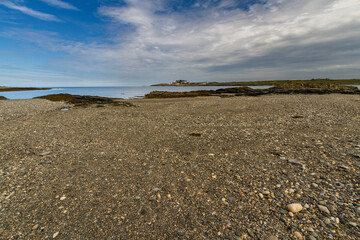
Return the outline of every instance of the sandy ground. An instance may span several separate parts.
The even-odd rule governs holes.
[[[44,101],[33,100],[0,102],[0,200],[0,239],[231,239],[347,239],[359,239],[360,209],[359,183],[360,125],[360,97],[355,95],[333,95],[292,95],[224,98],[214,97],[186,99],[132,100],[140,107],[72,108],[68,111],[60,111],[61,104]],[[292,203],[299,203],[302,209],[299,213],[286,207]]]

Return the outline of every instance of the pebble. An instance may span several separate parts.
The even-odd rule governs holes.
[[[33,230],[37,230],[39,226],[39,224],[37,224],[32,227]]]
[[[270,191],[267,190],[262,193],[265,195],[270,195]]]
[[[357,227],[357,223],[353,222],[348,222],[348,224],[354,227]]]
[[[301,204],[297,203],[292,203],[294,204],[288,204],[287,206],[287,210],[293,213],[295,213],[300,212],[303,208]]]
[[[301,233],[296,231],[294,234],[295,239],[299,240],[303,240],[303,237]]]
[[[337,202],[338,200],[339,199],[335,196],[333,194],[330,198],[331,201]]]
[[[45,156],[50,154],[52,152],[43,152],[38,155],[42,156]]]
[[[318,184],[314,183],[311,184],[311,185],[316,188],[318,187]]]
[[[316,238],[314,236],[310,235],[309,238],[309,240],[316,240]]]
[[[327,207],[322,205],[318,205],[318,207],[320,211],[325,213],[330,214],[330,212]]]
[[[305,204],[304,207],[306,209],[310,208],[311,207],[307,204]]]
[[[336,208],[333,206],[328,206],[329,211],[332,213],[336,213]]]
[[[259,197],[263,199],[264,197],[262,193],[259,193]]]
[[[290,193],[294,193],[296,191],[293,189],[289,189],[288,192]]]
[[[273,235],[271,235],[268,240],[279,240],[279,238]]]
[[[56,238],[59,234],[59,232],[57,232],[53,234],[53,239]]]
[[[288,162],[294,164],[298,165],[302,165],[303,164],[299,161],[295,159],[289,159]]]
[[[66,199],[66,196],[64,194],[61,198],[60,196],[60,200],[62,201]]]
[[[248,234],[253,238],[255,237],[255,234],[251,231],[253,230],[247,229]]]

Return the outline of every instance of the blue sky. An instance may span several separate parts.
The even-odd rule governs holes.
[[[172,0],[44,0],[0,0],[0,85],[13,86],[123,86],[146,85],[183,79],[191,81],[234,81],[280,79],[305,79],[325,77],[332,78],[360,78],[360,1],[356,0],[195,0],[188,1]]]

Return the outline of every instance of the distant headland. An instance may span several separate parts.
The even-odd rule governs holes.
[[[343,84],[347,84],[360,85],[360,79],[339,79],[319,78],[315,78],[317,79],[303,80],[279,80],[257,81],[235,82],[191,82],[187,80],[177,80],[169,84],[165,83],[150,85],[153,86],[264,86],[277,85],[291,83],[297,84],[306,83],[328,83]]]
[[[26,87],[10,87],[0,86],[0,92],[4,92],[17,91],[24,91],[41,90],[51,90],[51,88],[42,88]]]

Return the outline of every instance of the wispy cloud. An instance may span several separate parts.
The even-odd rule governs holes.
[[[268,71],[289,74],[289,70],[294,73],[314,70],[327,65],[341,65],[345,69],[360,60],[356,55],[360,53],[360,42],[356,40],[360,34],[360,2],[356,0],[295,0],[287,1],[269,0],[260,4],[252,4],[248,9],[242,8],[233,8],[234,1],[224,0],[215,5],[213,1],[199,1],[192,7],[179,13],[166,8],[167,1],[148,1],[128,0],[126,7],[103,7],[98,10],[103,15],[109,17],[114,25],[120,25],[125,24],[134,26],[135,31],[128,35],[127,41],[123,43],[123,35],[118,36],[118,44],[114,48],[105,49],[99,53],[98,59],[107,59],[113,63],[119,63],[119,67],[142,69],[148,71],[162,71],[167,74],[172,73],[182,74],[192,72],[197,72],[196,76],[209,77],[211,71],[215,77],[237,78],[244,73],[249,73],[247,79],[256,71],[262,71],[264,76]]]
[[[42,1],[52,6],[53,6],[65,9],[74,10],[79,10],[78,8],[73,5],[63,1],[59,0],[40,0]]]
[[[0,32],[0,37],[4,37],[18,40],[35,44],[41,48],[53,52],[65,52],[70,54],[79,55],[83,50],[85,45],[88,49],[91,45],[86,45],[80,42],[71,41],[62,39],[60,35],[57,32],[28,29],[15,27],[9,27]]]
[[[50,14],[49,14],[37,11],[27,7],[18,5],[10,1],[4,0],[0,0],[0,5],[2,5],[11,9],[16,10],[33,17],[46,21],[55,21],[60,22],[62,21],[55,16]]]
[[[192,81],[218,81],[262,79],[285,79],[322,77],[339,78],[351,78],[360,76],[360,42],[358,38],[360,34],[360,4],[359,0],[291,0],[287,1],[273,0],[261,1],[257,4],[251,4],[245,7],[237,7],[238,1],[228,0],[213,1],[207,0],[200,0],[191,5],[175,11],[168,0],[126,0],[126,6],[112,6],[111,1],[98,9],[99,15],[106,21],[104,29],[111,29],[111,37],[84,42],[66,41],[58,33],[20,29],[7,29],[0,34],[4,36],[32,42],[49,51],[69,53],[69,55],[53,58],[47,64],[47,68],[78,72],[90,77],[110,80],[124,84],[167,82],[177,79],[188,79]]]

